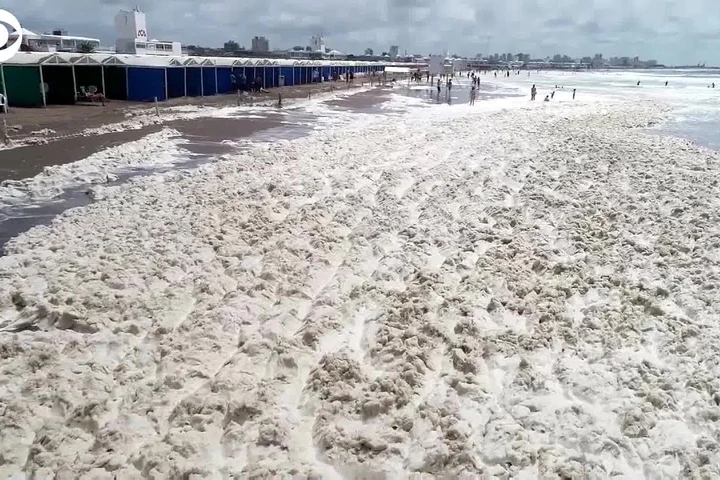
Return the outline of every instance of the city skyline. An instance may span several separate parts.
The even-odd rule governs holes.
[[[441,2],[397,0],[343,4],[343,9],[333,8],[322,1],[307,5],[284,0],[269,5],[265,2],[246,2],[239,4],[225,0],[202,2],[160,0],[139,5],[148,15],[149,37],[189,44],[222,46],[229,38],[248,48],[254,35],[267,38],[272,48],[289,48],[295,45],[305,45],[313,32],[323,31],[328,44],[339,51],[361,54],[367,47],[377,51],[388,51],[391,45],[399,45],[402,52],[426,54],[432,51],[449,51],[472,58],[477,52],[530,50],[539,58],[552,56],[559,51],[572,57],[584,57],[590,52],[602,52],[607,57],[631,57],[652,58],[663,64],[720,64],[720,37],[716,33],[720,20],[720,11],[713,9],[709,0],[693,0],[680,5],[667,2],[660,6],[647,0],[603,0],[581,5],[573,0],[561,0],[550,5],[549,0],[522,0],[511,5],[482,1],[476,6],[468,6],[458,0]],[[11,0],[3,7],[16,15],[26,29],[44,31],[62,27],[72,34],[99,37],[105,45],[114,43],[112,18],[119,8],[130,8],[134,5],[123,0],[38,0],[29,1]]]

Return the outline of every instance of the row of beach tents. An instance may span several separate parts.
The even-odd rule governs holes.
[[[10,107],[34,107],[75,104],[78,99],[78,92],[93,91],[108,99],[142,102],[189,96],[206,96],[229,93],[233,90],[232,76],[260,82],[264,89],[323,81],[348,73],[369,75],[382,73],[387,66],[398,66],[402,64],[387,62],[362,62],[335,60],[307,60],[219,57],[169,56],[28,52],[22,52],[0,65],[0,77],[1,89]]]

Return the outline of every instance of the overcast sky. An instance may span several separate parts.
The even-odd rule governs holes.
[[[346,52],[361,53],[367,46],[378,52],[387,51],[390,45],[399,45],[401,52],[426,54],[446,51],[463,55],[492,52],[530,53],[537,58],[562,52],[575,57],[602,53],[606,56],[638,56],[671,64],[704,62],[720,66],[720,4],[717,0],[346,0],[138,0],[138,4],[147,15],[149,37],[207,46],[220,46],[230,38],[249,48],[253,35],[264,35],[269,39],[271,49],[308,45],[311,35],[321,31],[330,47]],[[125,0],[6,0],[1,7],[14,13],[25,28],[41,32],[62,27],[72,34],[101,38],[104,44],[114,44],[113,17],[119,8],[129,9],[134,5]]]

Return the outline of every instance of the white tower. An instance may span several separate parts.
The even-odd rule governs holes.
[[[326,48],[325,41],[321,33],[320,35],[316,36],[312,36],[311,41],[311,47],[313,52],[315,52],[319,51],[324,54],[325,52],[326,54]]]
[[[117,35],[116,48],[117,53],[136,53],[140,54],[144,53],[145,43],[148,39],[145,13],[141,11],[137,6],[131,11],[120,10],[115,17],[115,26]]]

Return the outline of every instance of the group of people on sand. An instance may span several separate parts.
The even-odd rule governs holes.
[[[452,79],[453,78],[449,77],[446,82],[446,87],[448,94],[449,94],[452,89],[453,84]],[[442,79],[438,78],[436,86],[438,94],[440,94],[441,90],[441,80]]]
[[[233,91],[254,92],[266,92],[263,88],[263,79],[260,77],[255,78],[253,81],[249,81],[243,72],[238,77],[233,72],[230,76],[232,89]]]
[[[556,85],[554,90],[552,91],[550,95],[546,95],[545,100],[543,101],[548,102],[552,99],[554,99],[554,96],[557,89],[564,89],[564,85],[559,87]],[[531,88],[531,101],[535,101],[537,94],[537,89],[535,84],[533,84]],[[572,99],[574,100],[576,96],[576,88],[573,88],[572,95]]]

